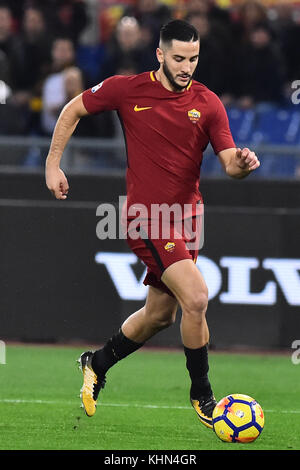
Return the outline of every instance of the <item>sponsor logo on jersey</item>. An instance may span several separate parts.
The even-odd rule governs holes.
[[[201,116],[201,112],[195,109],[191,109],[193,110],[188,111],[188,116],[190,120],[194,123],[198,122]]]
[[[173,252],[175,248],[175,243],[173,242],[168,242],[164,247],[165,250],[169,252]]]
[[[137,105],[135,105],[134,110],[136,112],[147,110],[152,109],[152,107],[140,107]]]
[[[102,82],[98,84],[91,89],[91,92],[94,93],[98,91],[102,86],[103,84],[103,80]]]

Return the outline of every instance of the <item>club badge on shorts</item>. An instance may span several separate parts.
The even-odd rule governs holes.
[[[173,252],[175,248],[175,243],[173,242],[168,242],[164,247],[164,249],[168,252]]]

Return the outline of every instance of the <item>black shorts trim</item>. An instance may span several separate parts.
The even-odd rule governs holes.
[[[156,262],[162,274],[164,272],[165,268],[160,257],[158,252],[153,244],[151,240],[148,239],[148,236],[146,232],[140,227],[139,226],[139,231],[142,236],[141,238],[144,242],[147,247],[148,248],[149,248],[152,254],[152,255]]]

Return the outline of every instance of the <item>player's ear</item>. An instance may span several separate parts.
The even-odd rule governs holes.
[[[162,49],[158,47],[156,50],[156,54],[158,62],[161,64],[164,62],[164,54]]]

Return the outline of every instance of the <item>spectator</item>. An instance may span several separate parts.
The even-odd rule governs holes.
[[[159,33],[162,25],[169,21],[172,17],[172,12],[167,5],[162,4],[157,0],[136,0],[135,6],[132,6],[125,10],[124,16],[132,16],[136,18],[140,25],[147,25],[147,27],[151,29],[153,38],[153,42],[152,46],[156,48],[159,38]]]
[[[23,18],[21,31],[18,37],[19,41],[19,45],[23,59],[22,64],[22,72],[17,81],[17,88],[28,91],[36,91],[42,77],[50,63],[51,57],[51,44],[48,32],[46,28],[44,16],[42,11],[35,7],[30,7],[25,10]]]
[[[208,15],[211,22],[221,25],[224,27],[230,27],[231,25],[231,20],[230,11],[231,10],[222,8],[217,5],[215,0],[205,0],[208,4],[209,9],[208,11]]]
[[[15,92],[17,86],[18,80],[22,73],[22,56],[18,41],[13,32],[13,18],[10,8],[4,4],[0,4],[0,74],[6,85],[2,85],[2,94],[4,93],[5,106],[0,106],[0,134],[10,135],[17,134],[24,134],[27,126],[23,108],[18,102]]]
[[[187,16],[195,13],[199,13],[205,15],[207,15],[210,22],[213,26],[221,26],[227,28],[231,23],[230,15],[229,11],[221,8],[216,5],[214,0],[187,0],[186,5],[186,12],[185,16]]]
[[[84,90],[84,86],[83,79],[80,69],[76,67],[70,67],[66,69],[65,69],[63,73],[64,77],[64,86],[65,90],[66,100],[68,102],[79,94]]]
[[[53,41],[51,49],[51,57],[50,72],[54,73],[59,72],[68,67],[75,65],[76,57],[76,52],[74,44],[70,38],[66,37],[58,37]]]
[[[23,11],[23,16],[20,20],[20,32],[14,36],[18,46],[19,55],[18,72],[15,77],[14,84],[14,92],[11,100],[11,104],[16,107],[26,123],[25,133],[32,134],[40,134],[41,92],[42,82],[50,62],[50,52],[51,42],[46,28],[44,14],[39,8],[30,6]]]
[[[69,37],[76,46],[80,40],[80,36],[89,23],[89,17],[88,19],[86,0],[43,0],[43,2],[37,2],[43,9],[49,25],[49,29],[52,33],[54,37],[58,37],[64,35]]]
[[[241,4],[237,11],[237,21],[233,25],[233,29],[235,40],[239,43],[248,41],[251,34],[256,25],[264,24],[269,25],[266,7],[258,0],[247,0]]]
[[[221,95],[226,92],[227,81],[225,64],[223,48],[217,39],[211,32],[211,25],[206,14],[194,13],[187,17],[188,21],[197,29],[200,37],[200,51],[199,62],[194,77],[198,81],[205,85],[217,94]]]
[[[283,92],[285,80],[285,74],[284,61],[279,49],[272,41],[272,33],[266,25],[262,24],[255,27],[249,34],[249,41],[241,46],[238,61],[237,73],[239,73],[240,91],[240,104],[245,107],[250,107],[259,102],[280,103],[283,98]]]
[[[207,0],[187,0],[185,6],[185,16],[188,16],[193,14],[197,14],[208,15],[209,13],[209,4]]]
[[[85,78],[81,70],[76,66],[75,59],[75,49],[71,40],[66,38],[58,38],[53,42],[52,53],[52,61],[51,72],[44,82],[42,93],[42,99],[43,107],[41,117],[41,126],[42,130],[45,135],[52,135],[57,119],[62,109],[67,102],[84,90],[85,86]],[[114,132],[113,127],[111,113],[104,113],[98,116],[90,116],[80,122],[74,134],[75,136],[104,137],[112,137]]]
[[[213,27],[207,15],[199,12],[194,12],[186,18],[199,32],[200,40],[200,51],[199,62],[194,77],[198,81],[204,84],[218,95],[227,106],[232,100],[232,90],[233,76],[232,71],[233,67],[232,47],[227,46],[226,41],[216,34],[214,34]]]
[[[223,49],[225,55],[229,61],[229,54],[231,54],[234,48],[231,19],[228,11],[220,8],[216,6],[214,0],[188,0],[186,5],[187,11],[185,18],[189,20],[189,18],[199,16],[207,17],[210,33],[210,38],[217,42]]]
[[[22,55],[20,50],[19,43],[13,33],[12,27],[13,23],[13,18],[10,9],[4,5],[0,6],[0,49],[5,55],[8,61],[8,65],[9,69],[8,74],[8,85],[14,89],[17,83],[18,77],[21,76],[22,70],[21,66],[22,62]]]
[[[273,22],[275,31],[281,47],[282,53],[286,63],[288,86],[290,89],[290,83],[300,78],[300,50],[299,46],[300,42],[300,24],[295,21],[293,17],[293,6],[285,2],[281,2],[277,5],[275,5],[275,12],[277,16]]]
[[[107,43],[111,38],[115,30],[117,24],[121,18],[124,14],[125,9],[127,9],[130,5],[134,5],[136,2],[136,0],[98,0],[99,4],[99,16],[98,18],[100,34],[100,43]]]
[[[43,85],[42,94],[43,111],[42,112],[42,126],[45,133],[50,135],[54,129],[55,123],[61,110],[67,101],[67,92],[65,86],[66,76],[64,72],[65,70],[75,66],[75,49],[71,40],[67,38],[57,38],[53,43],[51,52],[52,60],[50,72]],[[77,75],[77,83],[78,85],[80,72],[78,70]]]
[[[115,34],[107,46],[107,55],[102,66],[102,70],[100,74],[100,80],[116,74],[118,69],[124,62],[132,64],[137,73],[149,70],[151,70],[157,66],[157,63],[153,54],[149,47],[144,47],[141,43],[141,28],[137,20],[133,17],[123,17],[119,22],[116,29]]]
[[[13,30],[14,32],[18,32],[21,24],[24,10],[27,6],[27,4],[34,3],[29,0],[8,0],[4,3],[6,3],[7,6],[8,4],[13,18]]]
[[[42,123],[44,132],[48,135],[52,134],[58,117],[62,109],[67,102],[79,94],[83,91],[83,78],[81,72],[77,67],[73,66],[74,67],[67,67],[60,72],[50,75],[45,82],[43,89],[42,102],[43,100]]]

